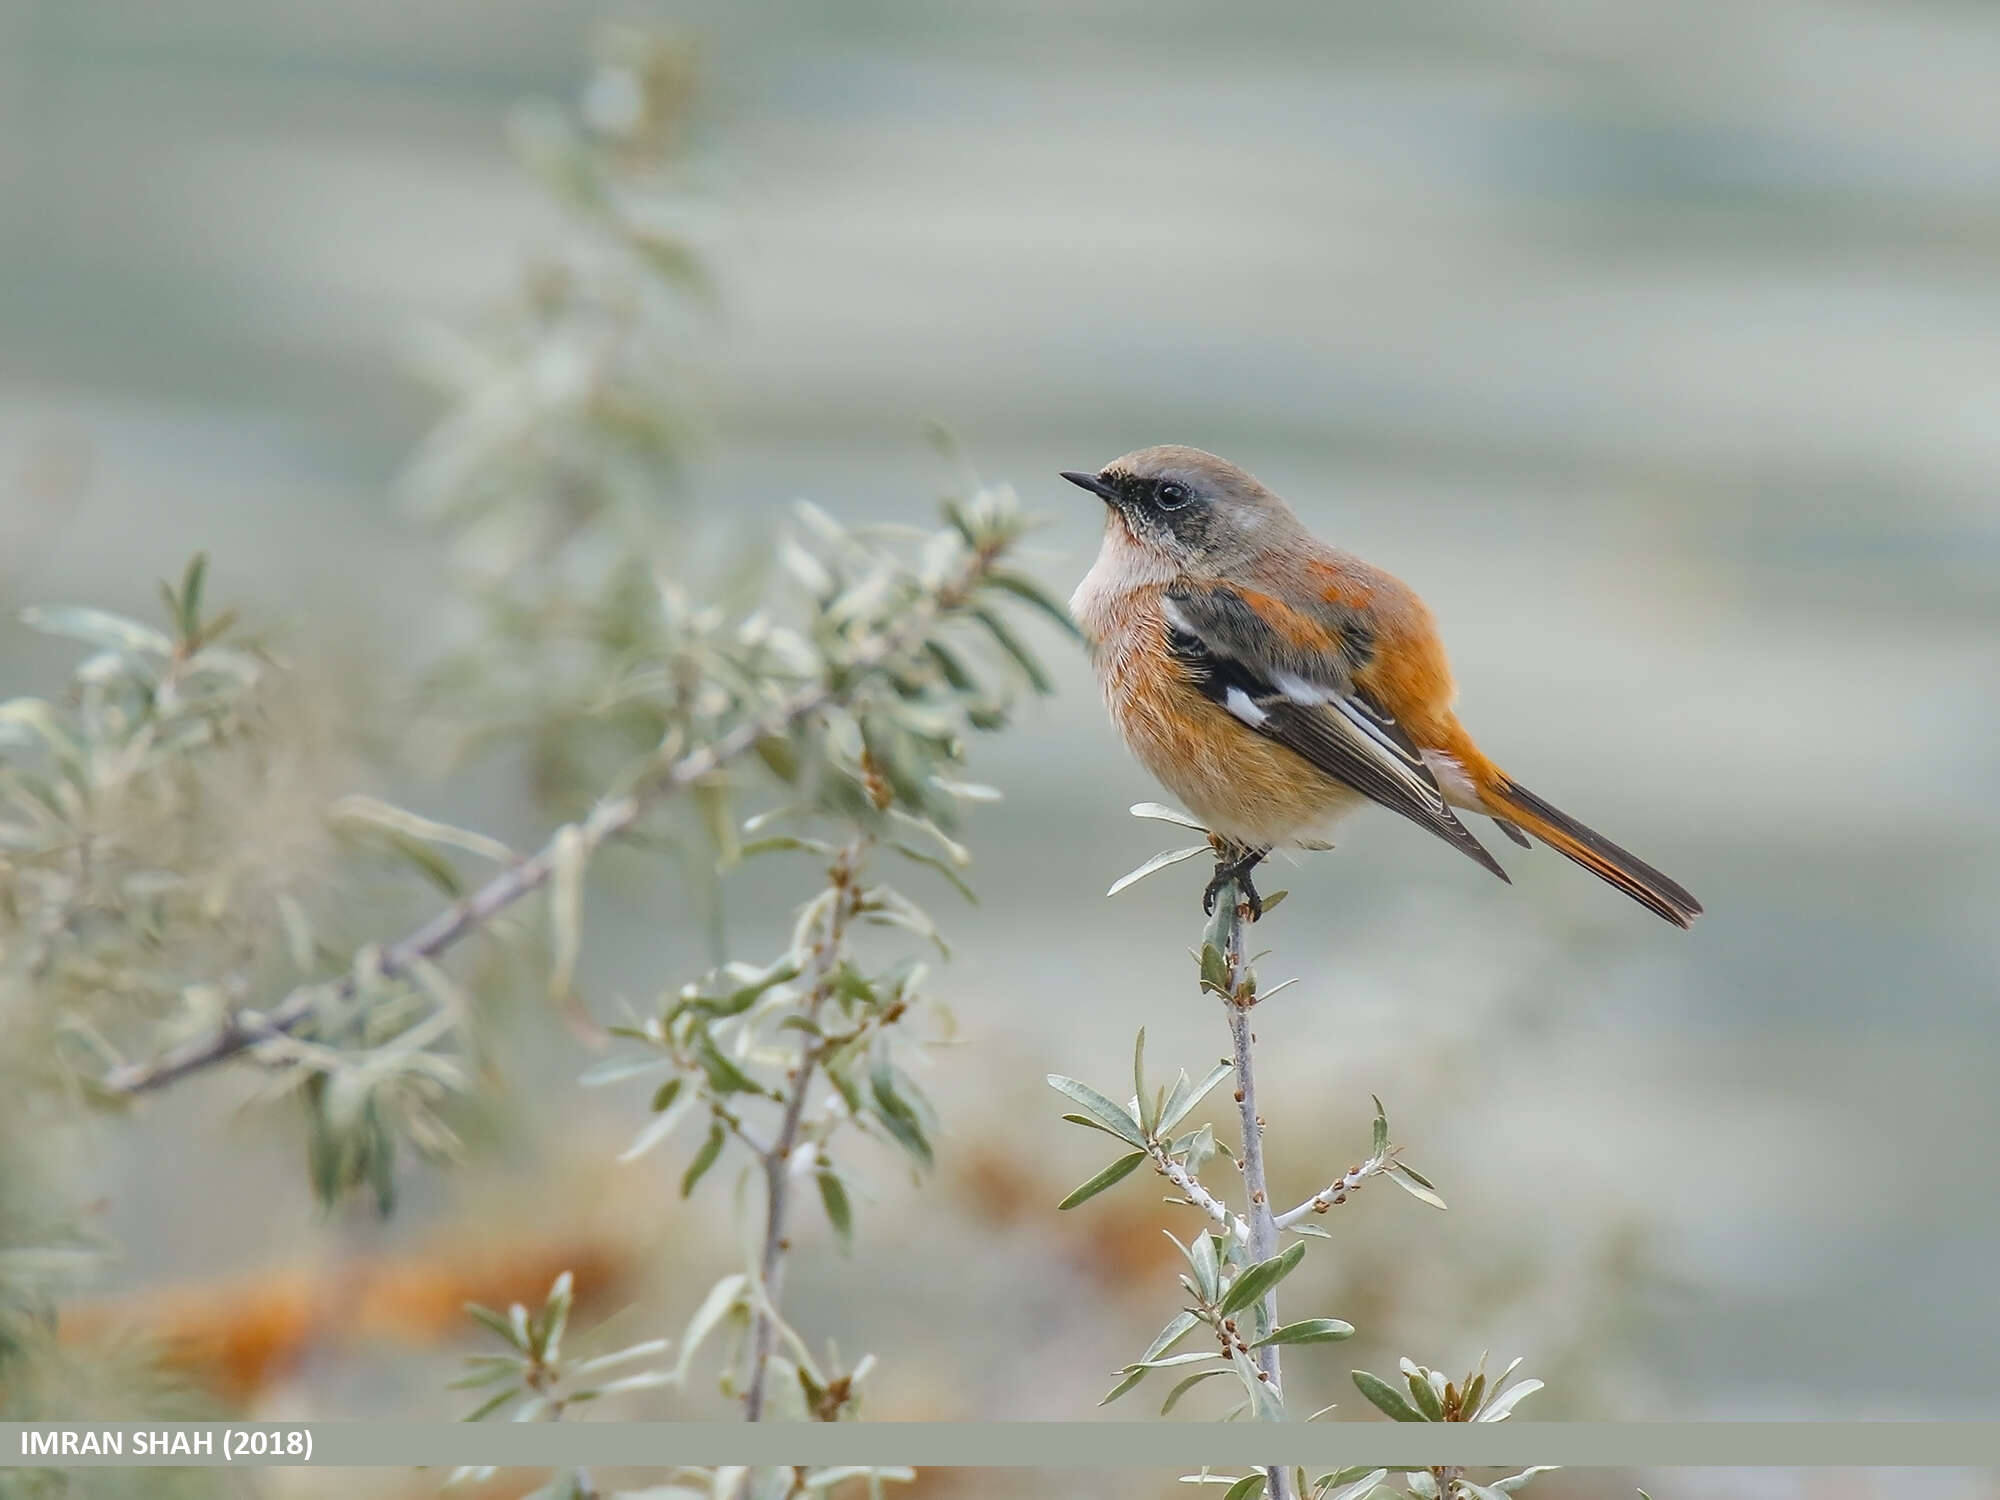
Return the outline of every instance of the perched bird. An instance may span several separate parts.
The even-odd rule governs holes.
[[[1520,785],[1483,754],[1453,712],[1456,690],[1432,613],[1413,590],[1389,574],[1312,536],[1283,500],[1231,463],[1192,447],[1169,445],[1138,450],[1093,473],[1065,472],[1061,477],[1101,497],[1108,507],[1102,551],[1072,598],[1071,612],[1092,642],[1097,673],[1116,726],[1139,760],[1212,831],[1219,863],[1203,902],[1234,880],[1255,916],[1262,913],[1250,871],[1274,846],[1311,844],[1334,820],[1372,800],[1424,827],[1506,881],[1505,871],[1454,811],[1483,814],[1523,848],[1538,839],[1669,921],[1686,928],[1703,907],[1684,887]]]

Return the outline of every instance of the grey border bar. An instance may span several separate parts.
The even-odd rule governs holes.
[[[543,1468],[579,1465],[650,1468],[678,1465],[884,1465],[1082,1468],[1238,1468],[1274,1463],[1324,1470],[1352,1465],[1414,1467],[1438,1464],[1518,1468],[1540,1463],[1576,1467],[2000,1467],[2000,1422],[1780,1422],[1427,1424],[973,1423],[746,1424],[742,1422],[485,1424],[354,1421],[294,1423],[0,1423],[0,1467],[222,1466],[225,1451],[276,1447],[281,1456],[232,1456],[231,1467],[296,1466],[299,1440],[309,1441],[311,1467],[496,1465]],[[23,1433],[122,1434],[123,1456],[28,1453]],[[134,1434],[210,1434],[205,1455],[134,1456]]]

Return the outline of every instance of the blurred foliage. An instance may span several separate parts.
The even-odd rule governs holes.
[[[550,1002],[586,1037],[604,1036],[582,985],[594,857],[613,845],[670,862],[713,905],[721,873],[751,858],[801,858],[825,873],[779,953],[753,962],[727,955],[690,983],[679,958],[656,1007],[613,1029],[629,1045],[596,1078],[647,1074],[652,1110],[627,1156],[659,1147],[684,1121],[696,1135],[681,1194],[737,1164],[763,1188],[707,1216],[715,1238],[745,1245],[745,1265],[699,1298],[671,1364],[635,1370],[670,1347],[657,1338],[578,1362],[564,1348],[574,1281],[562,1273],[538,1312],[471,1310],[508,1352],[475,1357],[476,1417],[560,1418],[599,1398],[684,1383],[705,1346],[748,1417],[851,1418],[873,1360],[808,1348],[780,1301],[796,1193],[810,1194],[842,1238],[852,1233],[862,1171],[845,1142],[868,1136],[928,1167],[938,1118],[913,1076],[914,1049],[949,1027],[919,950],[948,951],[938,923],[884,867],[929,872],[969,899],[959,808],[999,795],[963,774],[972,736],[1006,727],[1015,700],[1050,684],[1008,617],[1026,609],[1068,627],[1063,608],[1011,563],[1028,524],[1011,492],[984,487],[946,496],[939,530],[844,525],[809,505],[781,535],[736,544],[754,562],[720,579],[694,565],[674,485],[689,425],[684,338],[705,294],[696,257],[675,228],[690,68],[678,46],[612,30],[577,111],[524,114],[517,135],[527,162],[565,208],[574,242],[483,328],[431,342],[450,406],[407,474],[407,493],[445,545],[439,600],[455,647],[419,687],[424,711],[399,725],[393,684],[371,705],[398,759],[428,735],[456,762],[482,748],[520,752],[562,822],[534,854],[364,791],[306,813],[258,795],[297,748],[268,730],[283,676],[270,653],[236,641],[233,616],[209,614],[200,559],[166,595],[169,630],[77,607],[31,611],[30,622],[91,646],[65,701],[0,705],[6,1005],[41,1032],[39,1101],[132,1097],[235,1059],[255,1064],[258,1099],[302,1102],[310,1186],[329,1207],[357,1194],[391,1210],[403,1151],[454,1156],[453,1112],[491,1070],[479,981],[447,956],[468,938],[541,936]],[[0,1268],[0,1325],[25,1372],[6,1387],[17,1404],[60,1372],[46,1355],[61,1273],[85,1248],[57,1209],[36,1217],[24,1191]],[[341,904],[313,896],[373,880],[385,863],[445,902],[395,940],[344,941]],[[746,1498],[880,1486],[903,1472],[879,1470],[682,1472],[676,1481]],[[550,1493],[593,1494],[587,1475],[569,1475]],[[544,903],[538,928],[519,920],[528,897]]]
[[[688,182],[694,58],[687,44],[640,30],[612,27],[599,35],[593,70],[576,109],[541,104],[520,110],[513,129],[518,155],[563,214],[564,245],[527,265],[517,295],[475,326],[429,329],[419,347],[420,365],[448,406],[408,467],[402,488],[414,513],[446,539],[454,646],[422,687],[423,733],[448,765],[483,747],[525,745],[540,790],[558,810],[573,811],[629,759],[662,742],[682,705],[675,694],[656,691],[672,662],[663,610],[685,609],[685,600],[662,598],[662,579],[684,575],[692,524],[680,466],[697,435],[697,367],[689,351],[713,295],[690,233],[699,203]],[[708,594],[708,604],[742,603],[754,589],[754,576]]]

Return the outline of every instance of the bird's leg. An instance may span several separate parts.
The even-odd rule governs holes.
[[[1253,921],[1260,919],[1263,911],[1262,901],[1252,881],[1251,871],[1270,851],[1269,846],[1258,848],[1218,839],[1211,839],[1216,848],[1217,860],[1213,876],[1203,893],[1204,913],[1212,916],[1220,891],[1232,881],[1237,887]]]

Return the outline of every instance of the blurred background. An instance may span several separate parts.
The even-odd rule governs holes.
[[[214,555],[213,593],[282,626],[285,654],[338,705],[426,654],[438,547],[395,494],[440,405],[411,371],[425,325],[476,320],[563,231],[507,144],[517,101],[576,94],[593,26],[611,17],[667,25],[699,47],[701,106],[685,220],[716,281],[715,311],[686,332],[700,438],[675,497],[691,536],[773,522],[804,495],[844,518],[927,520],[948,474],[928,425],[1050,517],[1034,569],[1066,595],[1096,550],[1096,504],[1053,477],[1156,441],[1209,447],[1257,472],[1320,532],[1416,584],[1442,618],[1474,732],[1510,771],[1689,884],[1711,913],[1683,935],[1547,853],[1500,848],[1512,889],[1384,814],[1264,882],[1293,894],[1260,930],[1266,979],[1303,978],[1259,1014],[1274,1175],[1290,1200],[1364,1155],[1373,1092],[1450,1213],[1374,1186],[1341,1209],[1312,1299],[1361,1327],[1354,1343],[1294,1358],[1291,1379],[1359,1417],[1347,1368],[1528,1356],[1536,1417],[1984,1418],[2000,1393],[1994,1146],[2000,727],[2000,11],[1950,0],[1237,6],[688,5],[650,9],[550,0],[432,6],[15,0],[0,9],[0,604],[75,600],[139,612],[196,546]],[[1158,1066],[1202,1067],[1226,1034],[1190,981],[1200,866],[1183,865],[1107,902],[1106,885],[1173,838],[1124,808],[1159,795],[1113,740],[1080,655],[1045,631],[1061,689],[974,764],[1009,800],[970,823],[981,906],[947,915],[960,1039],[924,1077],[948,1117],[935,1184],[918,1193],[885,1156],[851,1260],[812,1226],[792,1274],[813,1331],[877,1351],[873,1416],[1087,1418],[1118,1365],[1176,1308],[1163,1211],[1132,1189],[1058,1217],[1052,1204],[1101,1162],[1040,1081],[1048,1071],[1119,1080],[1141,1023]],[[88,1312],[148,1326],[216,1300],[271,1309],[232,1344],[224,1398],[263,1415],[451,1414],[461,1297],[532,1297],[569,1263],[636,1338],[671,1331],[732,1254],[670,1190],[678,1159],[610,1167],[644,1100],[574,1088],[586,1053],[530,1009],[511,1034],[502,1122],[461,1170],[416,1174],[391,1222],[316,1210],[287,1123],[239,1115],[230,1083],[199,1081],[100,1131],[74,1167],[121,1253]],[[646,994],[708,962],[674,883],[634,875],[594,908],[595,995]],[[408,804],[532,842],[551,820],[507,762],[389,788]],[[54,691],[68,655],[11,623],[0,628],[0,694]],[[1654,1487],[1666,1495],[1917,1495],[1795,1474]],[[727,887],[743,930],[782,930],[758,875]],[[1964,1475],[1921,1494],[1992,1494]]]

